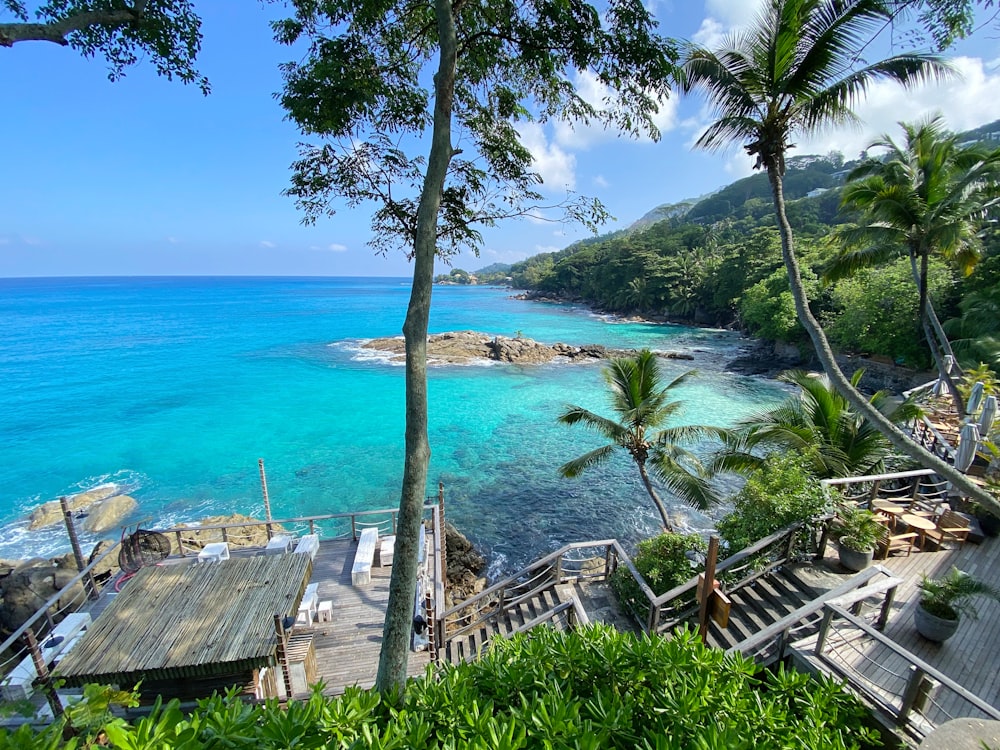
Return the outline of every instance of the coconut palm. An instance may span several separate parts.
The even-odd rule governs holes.
[[[815,475],[820,478],[856,476],[882,472],[886,458],[892,453],[892,445],[869,422],[852,409],[848,401],[833,388],[827,376],[816,376],[800,370],[784,372],[778,379],[798,387],[799,391],[774,408],[753,414],[743,419],[732,429],[723,433],[725,446],[712,461],[713,469],[748,474],[760,467],[764,462],[763,453],[777,450],[790,451],[806,456]],[[920,409],[909,399],[897,404],[886,391],[879,391],[868,399],[872,406],[895,424],[919,416]],[[850,380],[855,387],[864,372],[859,369]]]
[[[867,66],[853,66],[870,36],[891,19],[891,13],[880,0],[770,0],[749,30],[731,37],[718,52],[696,47],[689,49],[681,72],[684,90],[704,90],[718,117],[698,139],[698,145],[715,150],[741,140],[749,155],[756,157],[756,168],[764,168],[769,178],[781,241],[782,255],[799,321],[812,340],[817,356],[835,388],[899,450],[948,479],[964,493],[1000,511],[1000,504],[950,465],[921,448],[866,401],[840,370],[823,330],[810,310],[795,251],[793,234],[786,214],[783,187],[786,155],[794,133],[813,133],[824,127],[858,120],[850,107],[874,81],[882,79],[909,85],[944,74],[949,70],[938,57],[920,54],[901,54]]]
[[[635,357],[611,359],[603,372],[610,391],[611,405],[619,421],[601,416],[579,406],[568,406],[558,421],[568,425],[582,424],[608,439],[610,443],[586,453],[560,467],[559,471],[565,477],[575,477],[588,468],[604,463],[620,450],[627,452],[637,466],[643,485],[656,506],[666,531],[674,531],[666,506],[651,481],[650,470],[665,487],[696,507],[704,509],[716,502],[717,498],[698,460],[693,454],[679,446],[679,442],[706,436],[712,432],[712,428],[693,426],[664,427],[682,409],[682,403],[671,398],[671,391],[694,375],[693,371],[685,372],[664,386],[657,356],[645,349]]]
[[[958,266],[967,275],[972,271],[982,254],[981,226],[1000,204],[1000,149],[990,149],[980,144],[960,144],[956,135],[947,132],[940,116],[914,124],[900,123],[905,135],[905,145],[899,145],[886,134],[868,147],[887,150],[886,160],[868,160],[850,174],[842,195],[842,206],[862,211],[864,223],[840,233],[847,244],[825,273],[827,279],[836,279],[895,257],[901,251],[908,252],[914,279],[919,291],[919,314],[927,342],[942,379],[948,383],[957,410],[962,413],[964,404],[944,365],[943,355],[955,355],[927,294],[929,256],[936,254]]]

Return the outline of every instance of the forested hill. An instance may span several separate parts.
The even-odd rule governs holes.
[[[692,323],[741,327],[760,337],[796,343],[802,341],[780,256],[780,246],[767,176],[758,172],[697,200],[658,206],[629,228],[574,244],[558,252],[537,255],[494,274],[477,272],[479,282],[501,281],[559,298],[583,301],[603,310]],[[836,229],[859,218],[840,209],[841,189],[846,175],[861,162],[845,162],[839,153],[822,156],[803,155],[789,159],[785,182],[788,216],[794,230],[804,279],[832,341],[843,350],[875,354],[918,367],[927,364],[917,322],[917,296],[907,260],[901,259],[832,284],[821,284],[820,277],[838,246]],[[993,228],[986,236],[984,257],[973,274],[967,278],[940,261],[932,263],[931,292],[942,319],[953,318],[961,329],[962,301],[972,294],[977,305],[985,296],[1000,309],[1000,234]],[[995,149],[999,144],[1000,120],[960,136],[963,140],[982,139]],[[994,355],[978,348],[966,358],[983,359]],[[964,335],[976,338],[967,325]]]

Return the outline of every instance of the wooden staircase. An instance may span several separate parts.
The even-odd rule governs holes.
[[[722,628],[714,621],[709,621],[708,644],[727,651],[777,622],[801,607],[816,599],[818,593],[786,566],[777,568],[737,589],[726,592],[732,603],[728,628]],[[815,631],[819,626],[822,614],[814,613],[801,623],[797,631],[803,636]]]

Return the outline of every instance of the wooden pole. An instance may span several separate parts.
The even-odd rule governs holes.
[[[259,471],[266,519],[269,523],[272,519],[270,503],[264,464],[264,459],[258,459]]]
[[[79,571],[83,571],[87,569],[87,564],[84,559],[70,508],[66,496],[60,497],[60,503],[68,534],[77,566]],[[92,572],[88,571],[84,578],[84,586],[89,599],[94,600],[98,599],[98,592],[96,582],[93,577]]]
[[[274,620],[275,632],[277,636],[277,644],[276,657],[278,664],[281,669],[286,693],[286,701],[291,701],[293,697],[293,691],[290,671],[288,663],[286,648],[287,644],[287,638],[282,615],[274,614]]]
[[[29,650],[40,683],[55,717],[63,716],[64,710],[60,698],[52,687],[50,673],[32,628],[28,627],[23,634]]]
[[[708,625],[710,614],[710,603],[714,590],[716,568],[720,541],[718,536],[714,535],[710,537],[704,573],[704,582],[702,587],[699,616],[699,634],[703,643],[707,643]]]
[[[447,564],[447,539],[444,495],[443,482],[439,482],[438,491],[439,518],[440,522],[440,531],[443,537],[439,543],[441,552],[442,588],[442,592],[446,593],[448,581]]]

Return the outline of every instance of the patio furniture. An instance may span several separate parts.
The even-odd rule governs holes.
[[[199,563],[217,562],[230,559],[230,552],[228,543],[224,542],[207,543],[198,554],[197,561]]]
[[[319,538],[318,534],[310,534],[302,537],[294,549],[294,553],[299,554],[305,554],[309,555],[310,559],[314,561],[319,548]]]
[[[284,554],[290,552],[292,547],[293,537],[286,535],[276,535],[269,541],[264,550],[264,554],[269,555]]]
[[[352,584],[356,586],[368,585],[371,581],[371,569],[378,540],[378,528],[366,528],[361,534],[355,556],[355,561],[352,568]]]
[[[395,535],[390,535],[382,538],[381,542],[379,546],[380,562],[381,567],[391,566],[394,558],[394,544],[396,539]]]
[[[312,583],[307,585],[301,602],[299,606],[295,622],[298,625],[312,625],[318,605],[318,583]]]
[[[939,518],[934,528],[926,530],[926,536],[935,542],[939,548],[943,547],[944,543],[953,541],[958,542],[960,546],[966,541],[970,531],[970,527],[967,520],[957,513],[951,510],[947,510]]]
[[[90,613],[73,613],[66,616],[39,645],[42,657],[48,667],[54,666],[62,656],[67,654],[80,639],[92,621]],[[32,655],[28,655],[7,674],[0,685],[0,696],[6,701],[15,701],[29,698],[34,691],[34,682],[38,675]]]
[[[877,499],[872,501],[871,506],[873,511],[889,520],[890,528],[895,529],[897,518],[906,512],[906,508],[903,507],[887,500]]]
[[[318,604],[316,619],[317,623],[330,623],[333,619],[333,604],[332,600],[324,600]]]
[[[919,535],[915,532],[911,532],[900,534],[891,534],[889,529],[884,528],[880,531],[876,546],[876,559],[885,560],[894,552],[900,552],[904,551],[908,557],[916,546],[915,541]]]
[[[916,530],[920,540],[920,548],[923,549],[927,532],[933,530],[936,526],[935,522],[925,517],[911,513],[904,513],[899,519],[912,529]]]

